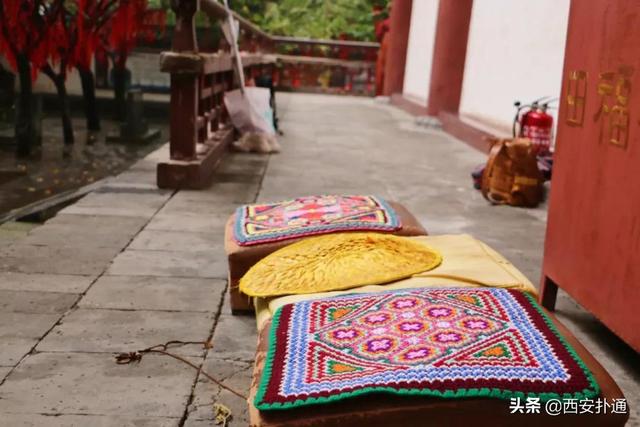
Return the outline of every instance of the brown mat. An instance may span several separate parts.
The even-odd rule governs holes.
[[[292,410],[260,412],[253,405],[266,356],[270,323],[269,321],[260,333],[249,399],[250,425],[257,427],[354,427],[358,426],[375,427],[401,426],[405,427],[444,426],[498,426],[539,427],[594,426],[603,427],[624,426],[630,414],[563,414],[556,416],[547,415],[542,406],[540,414],[510,414],[509,401],[494,399],[480,399],[448,400],[434,398],[385,395],[371,395],[331,404],[311,406]],[[613,379],[571,332],[552,315],[547,312],[559,331],[573,348],[591,371],[601,388],[602,397],[609,403],[624,396]]]
[[[256,245],[244,246],[238,245],[233,238],[233,232],[235,221],[235,214],[226,222],[224,243],[229,265],[229,282],[230,290],[229,294],[232,313],[253,313],[253,306],[249,297],[239,292],[239,281],[246,272],[261,259],[281,248],[289,245],[304,238],[299,238]],[[410,212],[400,203],[386,201],[394,209],[402,225],[401,230],[395,230],[392,234],[403,236],[418,236],[427,234],[426,230]]]

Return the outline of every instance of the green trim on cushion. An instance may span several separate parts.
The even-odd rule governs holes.
[[[259,387],[254,400],[254,405],[259,409],[263,409],[260,403],[264,397],[272,372],[273,360],[275,356],[276,344],[276,334],[279,324],[282,308],[283,307],[279,307],[274,314],[272,320],[269,333],[269,340],[266,359],[263,368],[259,385]]]

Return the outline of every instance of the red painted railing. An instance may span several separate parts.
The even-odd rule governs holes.
[[[373,96],[375,92],[375,66],[379,47],[378,43],[335,40],[321,40],[290,37],[272,37],[280,66],[278,67],[279,75],[278,88],[282,90],[348,94],[353,95],[357,94]]]

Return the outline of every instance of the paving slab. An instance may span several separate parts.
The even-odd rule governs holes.
[[[251,362],[254,358],[257,340],[257,335],[255,319],[253,316],[232,316],[223,314],[219,318],[215,330],[213,340],[213,347],[209,353],[212,358]]]
[[[269,155],[253,153],[229,153],[221,163],[216,170],[215,176],[232,173],[239,174],[262,176],[269,160]]]
[[[212,426],[212,422],[211,420],[189,419],[188,418],[185,422],[183,427],[210,427]],[[233,427],[233,420],[231,420],[228,425]],[[218,424],[213,424],[213,425],[217,425]],[[246,423],[243,425],[247,425]]]
[[[147,229],[138,234],[129,246],[130,249],[149,250],[162,250],[186,252],[210,252],[224,257],[224,243],[221,237],[220,233],[204,233],[181,231],[172,231]]]
[[[150,217],[171,197],[170,193],[161,194],[153,193],[140,194],[135,192],[131,193],[123,192],[101,193],[95,192],[89,194],[74,204],[67,207],[60,211],[63,214],[120,216],[129,217]]]
[[[157,169],[157,163],[160,161],[164,161],[169,158],[169,151],[168,146],[166,150],[166,155],[157,155],[157,160],[156,160],[150,156],[145,157],[132,165],[129,169],[129,171],[141,172],[149,174],[154,176]],[[167,146],[170,144],[166,144]]]
[[[160,213],[154,217],[144,229],[149,230],[182,231],[193,232],[216,233],[224,233],[224,227],[229,215],[225,214],[208,215],[210,214],[202,214],[182,215],[178,213],[172,214]]]
[[[48,415],[34,414],[14,414],[0,413],[0,418],[7,426],[16,427],[85,427],[89,426],[94,427],[178,427],[180,422],[180,418],[156,417],[126,417],[114,415],[68,415],[52,414]]]
[[[185,426],[213,425],[215,418],[213,403],[223,404],[231,410],[232,418],[227,426],[245,426],[249,425],[247,401],[214,383],[201,374],[194,390],[194,398],[188,409],[189,414]],[[247,396],[249,392],[252,377],[253,363],[226,360],[208,356],[205,360],[202,369],[225,385]]]
[[[136,233],[148,222],[143,218],[115,216],[103,215],[87,215],[65,214],[60,212],[55,216],[47,221],[44,226],[53,225],[66,225],[70,227],[85,228],[89,229],[96,228],[107,231],[124,231]]]
[[[123,208],[143,206],[153,208],[157,208],[164,204],[171,196],[173,193],[155,189],[157,190],[146,192],[141,192],[121,190],[109,191],[96,191],[89,194],[78,201],[75,205],[80,206],[111,207],[123,207]]]
[[[229,216],[235,211],[236,205],[231,203],[217,200],[201,199],[203,200],[195,200],[188,198],[183,198],[179,196],[183,193],[179,193],[171,199],[160,209],[159,214],[162,215],[198,216],[206,216],[210,215],[220,218],[225,218]]]
[[[2,337],[2,342],[0,342],[0,364],[5,365],[15,365],[26,355],[33,349],[38,342],[40,338],[36,337],[31,338],[15,336],[11,336],[7,337]],[[42,333],[46,333],[46,329],[43,329]],[[49,325],[50,328],[55,320]],[[2,334],[2,329],[0,329],[0,334]]]
[[[30,313],[39,314],[52,314],[57,313],[61,314],[67,311],[78,300],[78,294],[49,292],[27,291],[0,290],[0,312]]]
[[[12,366],[0,366],[0,383],[1,383],[13,368]],[[2,417],[0,414],[0,419],[1,421]]]
[[[194,200],[216,200],[220,202],[226,202],[232,204],[252,203],[255,199],[260,189],[260,182],[249,183],[239,182],[216,182],[214,181],[210,187],[206,189],[197,191],[191,190],[184,190],[179,193],[185,193],[182,197]]]
[[[52,292],[81,293],[85,291],[91,284],[95,280],[95,276],[91,275],[46,274],[37,273],[31,274],[11,272],[0,272],[0,290],[20,290],[29,291]]]
[[[220,184],[225,183],[248,184],[261,184],[262,176],[251,173],[235,172],[227,172],[223,173],[219,172],[213,176],[213,181]]]
[[[226,280],[217,279],[185,278],[173,278],[146,276],[102,276],[92,287],[78,305],[84,308],[100,308],[136,310],[167,310],[205,312],[217,313],[226,285]]]
[[[162,276],[179,277],[195,277],[218,278],[223,279],[227,277],[227,259],[210,252],[186,252],[166,251],[132,250],[123,251],[117,256],[108,270],[106,274],[113,275]]]
[[[151,177],[148,177],[148,173],[144,173],[147,178],[146,182],[139,182],[123,179],[118,180],[114,179],[110,180],[107,184],[99,189],[98,192],[114,192],[114,191],[138,193],[165,194],[171,195],[176,190],[168,189],[159,189],[156,183],[152,181]]]
[[[176,191],[172,189],[161,189],[154,185],[144,182],[127,181],[111,179],[106,183],[94,192],[99,194],[110,193],[120,193],[143,194],[147,195],[149,194],[164,195],[171,196]]]
[[[22,313],[0,312],[0,366],[12,366],[18,363],[23,356],[30,352],[42,336],[62,317],[58,314],[32,314]]]
[[[161,161],[166,161],[170,155],[170,149],[168,143],[161,146],[149,154],[144,158],[135,163],[130,170],[145,170],[150,172],[155,175],[157,167],[157,163]]]
[[[0,256],[0,271],[11,271],[25,273],[47,273],[81,275],[97,275],[103,272],[120,249],[116,248],[100,248],[89,245],[83,245],[83,247],[71,247],[28,245],[19,243],[2,250]]]
[[[113,178],[112,183],[134,183],[137,185],[147,185],[151,188],[157,188],[156,175],[148,171],[140,170],[129,170],[124,172]]]
[[[230,305],[229,294],[228,289],[223,296],[223,303],[220,312],[223,315],[227,315],[232,316],[232,313]],[[249,312],[248,314],[239,314],[236,316],[243,316],[252,318],[253,317],[253,313]]]
[[[214,324],[213,315],[208,313],[148,311],[133,311],[90,309],[81,308],[72,312],[39,343],[36,349],[43,352],[123,352],[134,351],[172,340],[191,341],[206,341]],[[201,346],[193,345],[180,348],[179,353],[196,356],[203,355]]]
[[[79,227],[75,228],[70,225],[46,225],[29,234],[20,242],[23,244],[38,245],[61,246],[79,248],[87,246],[123,249],[127,245],[135,235],[137,231],[127,231],[103,229],[98,227],[85,228]]]
[[[11,374],[0,388],[0,413],[21,414],[80,414],[149,417],[182,417],[196,374],[194,369],[167,356],[155,355],[146,355],[141,362],[128,365],[117,365],[112,354],[54,353],[40,353],[29,356]]]
[[[23,238],[34,228],[38,226],[37,224],[13,221],[12,221],[0,224],[0,245],[4,245],[19,240]]]
[[[76,205],[72,205],[60,211],[63,214],[88,215],[93,216],[103,215],[108,216],[137,217],[148,219],[152,217],[157,210],[157,208],[141,206],[137,207],[112,207],[108,206],[102,207]]]
[[[21,243],[26,244],[80,247],[86,246],[124,248],[130,241],[142,228],[149,219],[137,217],[133,217],[98,215],[59,214],[40,227],[33,230]]]

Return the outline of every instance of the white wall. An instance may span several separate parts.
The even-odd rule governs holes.
[[[515,110],[512,103],[516,100],[528,102],[543,96],[560,96],[569,6],[570,0],[475,0],[473,5],[460,109],[460,113],[500,127],[510,127]],[[556,118],[557,109],[552,112]]]
[[[141,86],[145,88],[153,87],[158,88],[170,88],[170,75],[160,71],[159,58],[159,53],[153,53],[139,52],[133,51],[127,60],[127,67],[132,71],[131,84],[134,86]],[[76,69],[68,70],[66,85],[68,93],[74,95],[82,95],[82,88],[80,78]],[[55,87],[49,78],[41,72],[33,86],[34,92],[51,93],[56,93]]]
[[[67,72],[66,88],[69,95],[82,95],[82,88],[79,74],[75,68]],[[36,93],[56,93],[56,90],[55,86],[49,77],[44,74],[45,73],[40,72],[36,80],[33,84],[33,91]]]
[[[439,0],[414,0],[412,5],[410,29],[406,64],[405,69],[403,92],[404,97],[423,106],[427,106],[427,101],[429,88],[437,19]]]
[[[137,52],[133,52],[127,61],[127,67],[131,70],[132,76],[132,85],[137,86],[141,86],[144,88],[152,87],[159,88],[170,88],[170,73],[160,72],[160,64],[159,53]]]

